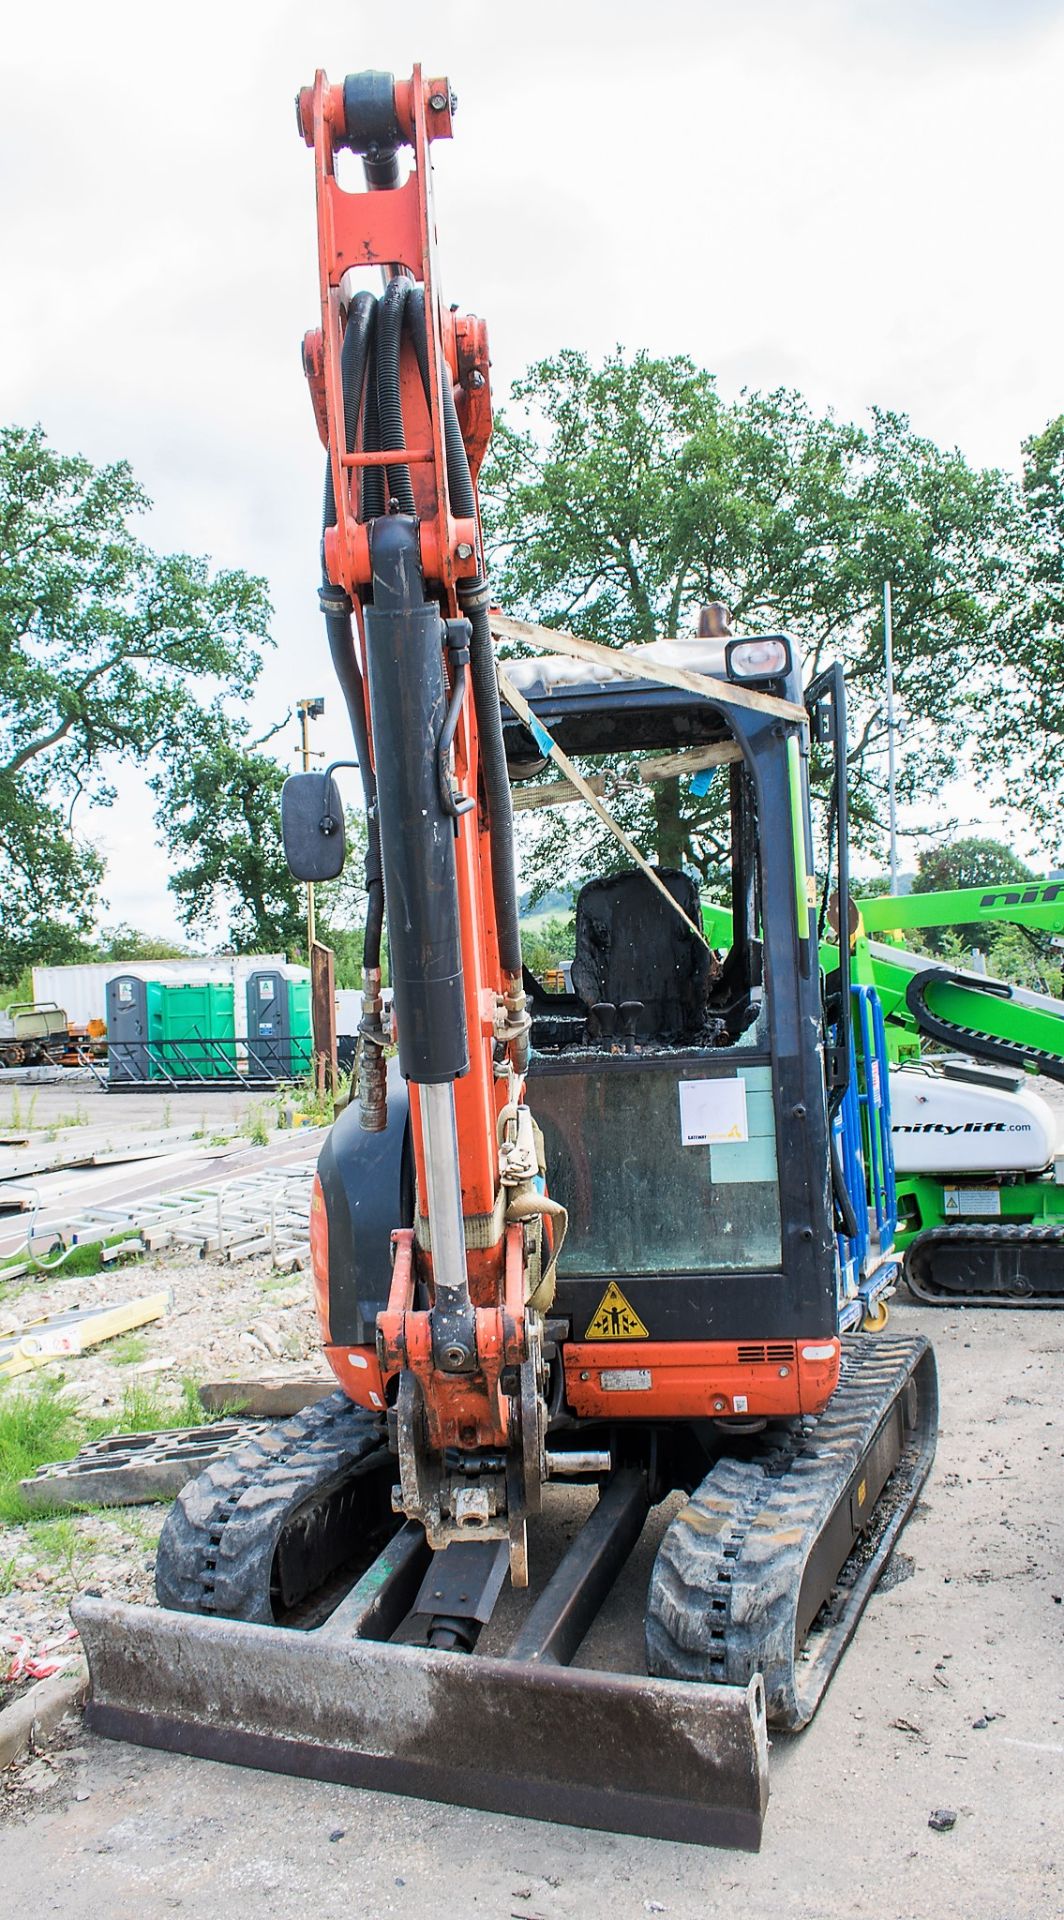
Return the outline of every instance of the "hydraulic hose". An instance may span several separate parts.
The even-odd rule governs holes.
[[[376,390],[381,442],[385,449],[405,449],[405,434],[401,404],[399,372],[401,335],[405,310],[411,284],[405,277],[398,277],[389,283],[380,299],[377,312],[376,359]],[[408,465],[398,465],[387,469],[388,488],[401,513],[413,517],[415,510]]]
[[[346,593],[329,582],[322,557],[321,601],[331,658],[345,700],[359,764],[367,815],[367,849],[365,859],[367,903],[363,956],[364,968],[379,968],[384,910],[384,899],[376,786],[370,755],[364,691],[352,633],[350,601]],[[372,293],[360,292],[349,309],[341,356],[346,450],[353,449],[366,374],[374,337],[377,304]],[[323,532],[337,522],[331,463],[327,462],[323,509]]]
[[[363,522],[368,522],[384,514],[386,508],[385,487],[385,476],[381,467],[372,465],[362,468],[360,486],[360,517]],[[368,452],[380,451],[382,444],[380,432],[375,372],[371,372],[366,387],[362,438],[364,450]]]
[[[513,814],[489,621],[490,594],[485,578],[478,576],[458,583],[457,598],[471,626],[470,673],[488,811],[493,895],[501,966],[506,973],[520,980],[522,967],[517,890],[513,856]],[[457,416],[449,373],[445,370],[442,386],[446,467],[452,508],[458,518],[474,518],[476,509],[468,458]],[[410,330],[426,398],[429,394],[429,372],[424,287],[408,285],[401,295],[388,288],[381,303],[382,312],[390,297],[403,312]],[[398,414],[398,354],[396,346],[395,379],[395,407]],[[387,443],[393,446],[405,445],[400,424],[400,437]],[[382,431],[386,419],[382,404]]]
[[[349,449],[354,444],[364,384],[363,442],[367,450],[405,447],[399,376],[401,338],[404,324],[408,327],[427,397],[430,384],[424,290],[403,277],[394,279],[376,303],[369,293],[360,293],[349,312],[343,352],[345,431]],[[520,981],[522,969],[517,890],[513,856],[513,815],[489,622],[490,593],[483,576],[460,581],[456,597],[471,626],[469,672],[478,729],[482,773],[488,813],[494,905],[502,970]],[[349,601],[326,583],[322,590],[331,652],[347,703],[359,758],[371,780],[362,684],[351,638]],[[452,504],[457,518],[473,518],[477,508],[449,375],[442,383],[446,467]],[[385,491],[398,502],[401,513],[414,515],[414,501],[407,465],[364,469],[361,506],[364,520],[374,520],[386,512]],[[371,882],[367,852],[367,885],[371,888],[365,953],[371,953],[371,919],[378,953],[383,905],[382,888]],[[375,871],[379,876],[380,854],[375,790],[366,796]],[[326,526],[336,520],[330,471],[326,487]]]
[[[831,1181],[838,1223],[847,1238],[856,1241],[861,1231],[854,1205],[847,1184],[837,1137],[833,1126],[829,1124],[829,1145]]]
[[[488,805],[493,894],[502,971],[518,979],[523,975],[514,856],[512,806],[503,735],[499,697],[489,623],[490,592],[484,579],[478,578],[458,583],[458,601],[471,626],[470,672],[479,739],[481,763]]]

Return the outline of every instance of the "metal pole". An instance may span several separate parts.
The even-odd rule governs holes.
[[[891,582],[887,579],[883,586],[883,610],[888,738],[888,793],[890,861],[890,892],[896,896],[898,889],[897,808],[896,785],[896,733],[893,656],[892,603]]]

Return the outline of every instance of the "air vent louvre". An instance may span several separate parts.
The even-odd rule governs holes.
[[[795,1358],[795,1346],[792,1342],[766,1344],[739,1344],[736,1350],[738,1364],[747,1365],[793,1363]]]

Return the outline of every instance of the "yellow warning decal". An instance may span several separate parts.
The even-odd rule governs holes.
[[[584,1336],[586,1340],[627,1340],[649,1338],[648,1330],[630,1305],[617,1285],[611,1281]]]

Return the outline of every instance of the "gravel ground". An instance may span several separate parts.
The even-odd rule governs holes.
[[[249,1916],[429,1920],[624,1920],[655,1912],[677,1920],[859,1920],[1056,1920],[1064,1908],[1058,1825],[1064,1797],[1064,1517],[1060,1383],[1064,1318],[1040,1311],[938,1312],[895,1302],[892,1328],[929,1333],[939,1358],[944,1410],[934,1475],[813,1724],[802,1737],[773,1741],[771,1798],[762,1853],[757,1858],[568,1829],[202,1763],[102,1742],[71,1722],[35,1758],[0,1781],[5,1890],[11,1904],[82,1920],[175,1912],[210,1920],[227,1899]],[[305,1281],[280,1280],[258,1262],[241,1267],[161,1258],[99,1283],[118,1298],[166,1281],[174,1290],[173,1314],[144,1333],[144,1356],[123,1366],[104,1350],[69,1364],[66,1389],[88,1411],[116,1409],[131,1383],[178,1402],[181,1374],[300,1373],[321,1367]],[[150,1598],[152,1551],[161,1509],[71,1519],[42,1549],[40,1523],[0,1534],[0,1569],[14,1552],[17,1592],[0,1600],[0,1630],[62,1632],[67,1593],[86,1584],[131,1598]],[[608,1616],[612,1651],[637,1665],[641,1632],[637,1577]],[[72,1302],[59,1282],[5,1302],[2,1311]],[[945,1832],[928,1825],[938,1809],[955,1816]],[[98,1298],[97,1282],[79,1283],[84,1299]]]
[[[931,1482],[811,1728],[797,1739],[773,1742],[771,1798],[762,1853],[756,1858],[560,1828],[147,1753],[72,1732],[7,1785],[3,1857],[9,1902],[82,1920],[173,1912],[213,1920],[220,1902],[237,1901],[249,1916],[406,1916],[408,1920],[511,1920],[626,1920],[658,1911],[678,1920],[742,1914],[752,1920],[1054,1920],[1064,1908],[1058,1840],[1064,1778],[1064,1504],[1061,1499],[1062,1427],[1059,1385],[1064,1325],[1045,1312],[938,1313],[896,1302],[892,1326],[931,1333],[939,1359],[944,1405],[938,1455]],[[630,1660],[639,1640],[638,1606],[616,1628],[616,1647]],[[935,1832],[927,1823],[937,1808],[957,1815],[951,1831]]]
[[[0,1333],[20,1331],[33,1319],[74,1307],[125,1301],[143,1293],[169,1288],[173,1304],[165,1318],[59,1365],[54,1364],[0,1388],[0,1393],[36,1390],[46,1379],[61,1383],[61,1393],[81,1415],[117,1415],[132,1402],[141,1409],[138,1425],[147,1427],[180,1410],[184,1380],[329,1376],[321,1357],[309,1275],[278,1275],[264,1257],[237,1264],[165,1253],[97,1276],[16,1284],[0,1305]],[[20,1634],[36,1646],[69,1630],[66,1608],[72,1593],[88,1587],[134,1600],[151,1599],[155,1544],[165,1508],[151,1506],[36,1519],[25,1525],[0,1528],[0,1649],[9,1635]]]

